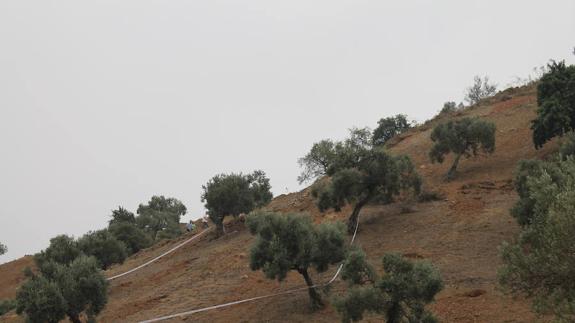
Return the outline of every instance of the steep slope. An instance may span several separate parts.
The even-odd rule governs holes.
[[[384,206],[370,206],[362,212],[357,243],[365,249],[371,261],[379,267],[381,256],[388,252],[398,252],[414,259],[426,259],[432,261],[441,271],[445,285],[432,309],[443,322],[527,322],[536,319],[530,310],[528,301],[505,296],[497,290],[496,272],[500,264],[498,248],[503,241],[513,239],[519,230],[508,211],[517,198],[512,185],[513,171],[518,160],[544,157],[557,147],[554,141],[538,152],[533,148],[529,126],[535,115],[536,104],[534,87],[507,90],[479,106],[454,115],[437,118],[395,139],[390,149],[393,153],[410,155],[423,178],[425,190],[441,192],[443,200],[421,203],[407,200]],[[100,322],[131,322],[300,287],[304,281],[296,274],[290,274],[284,283],[266,280],[261,272],[252,272],[248,267],[249,248],[253,240],[242,223],[228,223],[228,236],[215,240],[208,236],[198,239],[169,256],[139,271],[111,282],[109,304],[99,318]],[[431,164],[427,156],[431,143],[429,136],[434,124],[448,119],[465,116],[479,116],[497,124],[496,151],[493,155],[461,161],[456,180],[445,184],[443,177],[450,165],[449,157],[443,164]],[[309,322],[332,322],[340,320],[337,312],[331,306],[312,314],[308,307],[308,297],[306,291],[196,314],[183,319],[179,318],[169,321],[218,322],[266,322],[270,321]],[[315,207],[307,189],[301,192],[279,196],[269,205],[271,209],[285,211],[309,211],[316,221],[343,219],[349,214],[349,209],[322,214]],[[176,242],[165,243],[143,251],[108,272],[108,276],[125,271],[142,263],[173,246]],[[317,282],[327,280],[333,275],[334,268],[326,273],[312,277]],[[344,285],[338,281],[330,289],[336,295],[343,290]],[[382,317],[372,316],[365,321],[380,322]]]

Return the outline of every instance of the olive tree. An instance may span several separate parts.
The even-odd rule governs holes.
[[[117,222],[119,223],[114,223],[109,226],[108,229],[112,236],[126,245],[127,251],[130,255],[137,252],[142,249],[146,248],[152,245],[153,242],[150,236],[140,228],[134,224],[127,222]]]
[[[557,160],[547,163],[552,165],[533,164],[522,167],[522,172],[526,174],[520,187],[524,190],[522,199],[529,195],[529,202],[524,204],[525,210],[529,210],[529,217],[525,217],[524,225],[518,239],[510,243],[504,243],[501,250],[504,265],[499,272],[500,283],[508,292],[533,298],[533,306],[536,312],[543,314],[552,312],[559,322],[575,322],[575,281],[571,278],[575,277],[575,246],[572,241],[575,234],[575,158],[569,157],[565,160]]]
[[[49,261],[44,263],[39,267],[40,275],[32,275],[20,288],[16,297],[17,303],[16,311],[20,314],[25,314],[29,322],[59,322],[67,316],[74,323],[81,323],[80,317],[82,313],[86,313],[92,319],[103,310],[107,302],[107,282],[100,270],[96,258],[81,255],[67,265]]]
[[[536,148],[540,148],[548,141],[557,136],[561,136],[571,131],[575,130],[575,65],[566,66],[564,62],[552,62],[548,67],[548,72],[543,75],[537,86],[537,100],[538,104],[537,117],[532,121],[533,141]]]
[[[112,264],[121,263],[127,258],[128,253],[126,245],[121,241],[115,238],[107,229],[90,232],[81,237],[78,241],[78,248],[86,255],[95,257],[103,270],[108,269]]]
[[[81,255],[82,251],[79,249],[77,241],[73,237],[66,235],[58,235],[50,240],[50,244],[47,248],[34,256],[35,261],[40,268],[45,262],[52,261],[60,264],[67,265],[69,264]]]
[[[298,164],[304,169],[298,178],[298,182],[301,184],[303,183],[327,174],[328,167],[332,163],[335,156],[335,150],[334,152],[335,143],[331,140],[327,139],[313,144],[311,150],[303,157],[298,160]]]
[[[475,118],[466,117],[455,121],[451,121],[437,125],[433,130],[431,134],[431,139],[434,143],[429,154],[432,162],[437,162],[442,163],[446,154],[453,153],[455,157],[454,161],[446,176],[449,181],[454,177],[460,158],[463,156],[468,158],[476,155],[481,151],[492,154],[495,150],[495,125],[491,122],[485,121]]]
[[[136,223],[136,219],[133,213],[129,211],[122,207],[120,207],[116,210],[113,210],[111,215],[112,219],[109,221],[109,225],[113,225],[113,224],[126,222],[129,223]]]
[[[497,85],[489,83],[489,79],[486,75],[483,79],[479,76],[475,76],[473,85],[466,89],[465,100],[471,105],[477,104],[481,100],[494,95],[497,89]]]
[[[398,195],[403,191],[413,190],[418,193],[421,185],[421,180],[409,158],[405,156],[393,156],[387,153],[383,147],[375,147],[371,149],[344,146],[335,163],[330,168],[330,174],[331,178],[327,181],[316,184],[311,194],[316,198],[318,207],[322,211],[332,208],[338,211],[348,203],[353,205],[353,210],[348,219],[348,233],[353,233],[355,229],[361,209],[370,202],[376,199],[386,202],[392,201],[394,196]]]
[[[263,171],[259,170],[247,175],[241,173],[221,174],[215,176],[209,180],[207,184],[202,187],[204,191],[201,197],[202,202],[204,202],[210,218],[216,226],[217,234],[220,235],[224,233],[223,221],[225,216],[237,216],[243,213],[246,214],[257,208],[264,206],[270,202],[273,196],[270,191],[271,187],[269,180]]]
[[[396,254],[386,254],[383,258],[383,266],[385,273],[382,277],[375,277],[370,265],[365,261],[365,257],[362,252],[355,252],[349,254],[342,268],[342,278],[350,283],[350,287],[346,295],[335,299],[334,304],[342,316],[342,322],[358,321],[362,319],[365,312],[370,312],[383,314],[387,323],[414,322],[420,322],[429,323],[438,321],[424,307],[434,301],[435,295],[442,290],[443,284],[438,270],[426,262],[417,262],[413,263]]]
[[[298,214],[282,214],[270,212],[251,213],[247,219],[247,224],[251,233],[258,236],[251,249],[250,266],[252,270],[262,270],[267,278],[282,281],[286,276],[288,272],[293,270],[302,275],[308,288],[308,292],[313,308],[318,308],[324,305],[308,271],[313,268],[318,272],[324,272],[333,264],[340,262],[345,257],[345,241],[343,224],[337,223],[326,223],[314,225],[309,216]]]
[[[383,118],[378,121],[378,126],[373,132],[372,137],[373,145],[383,145],[389,140],[395,136],[404,132],[410,129],[412,125],[407,119],[407,116],[403,114],[399,114],[392,117]]]
[[[173,198],[167,198],[163,196],[153,196],[147,204],[140,204],[137,210],[136,222],[138,226],[146,231],[154,240],[169,239],[178,236],[182,233],[180,226],[180,217],[186,214],[187,210],[183,203],[177,199]]]

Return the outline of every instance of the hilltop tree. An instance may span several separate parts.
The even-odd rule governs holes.
[[[342,278],[353,285],[345,296],[335,300],[335,307],[342,315],[342,322],[358,321],[363,319],[364,312],[382,313],[388,323],[412,322],[420,322],[429,323],[437,321],[432,314],[425,310],[425,305],[433,302],[435,295],[442,290],[443,284],[439,272],[427,262],[412,263],[395,254],[386,254],[383,258],[383,267],[386,273],[383,277],[370,280],[358,280],[357,269],[370,268],[361,252],[349,255],[342,269]],[[352,256],[355,260],[348,260]]]
[[[495,149],[495,126],[493,123],[473,118],[464,118],[456,121],[451,121],[439,125],[434,128],[431,135],[431,139],[434,143],[429,155],[432,162],[436,162],[443,163],[445,155],[451,153],[455,154],[455,159],[447,175],[447,179],[453,179],[460,159],[463,155],[468,158],[477,155],[480,149],[486,153],[493,153]]]
[[[247,224],[252,234],[257,235],[257,239],[251,249],[250,266],[252,270],[262,270],[267,278],[282,281],[290,270],[294,270],[302,275],[308,287],[308,292],[313,308],[318,308],[324,305],[321,299],[309,274],[310,268],[314,268],[318,272],[325,272],[330,266],[343,260],[345,253],[344,227],[336,223],[314,225],[309,216],[297,214],[281,214],[269,212],[251,214],[248,217]]]
[[[522,201],[529,195],[529,199],[523,202],[524,210],[530,211],[524,214],[522,231],[516,242],[504,243],[502,249],[503,266],[499,273],[499,280],[506,290],[514,294],[532,297],[534,310],[541,314],[552,312],[559,322],[575,322],[575,283],[572,278],[575,274],[575,246],[572,241],[575,234],[575,158],[569,157],[565,160],[557,160],[549,162],[525,162],[519,170],[523,180],[517,187]]]
[[[353,204],[353,210],[348,219],[348,233],[353,233],[355,229],[361,209],[371,201],[377,199],[386,202],[392,201],[394,195],[398,195],[403,191],[411,189],[418,193],[421,185],[421,180],[409,158],[405,156],[392,156],[386,153],[383,147],[377,147],[369,149],[365,146],[343,145],[335,163],[330,168],[330,180],[316,184],[311,194],[316,198],[318,207],[322,212],[333,207],[337,212],[347,203]]]
[[[61,264],[67,265],[76,259],[82,253],[78,246],[77,241],[74,240],[74,238],[66,235],[59,235],[49,240],[51,241],[49,247],[34,256],[36,264],[40,267],[46,262],[51,261]]]
[[[378,127],[373,131],[372,138],[373,144],[374,146],[383,145],[389,140],[395,136],[404,132],[411,128],[411,123],[407,120],[407,116],[403,114],[399,114],[392,117],[383,118],[378,121]]]
[[[61,264],[51,261],[45,262],[40,268],[40,275],[33,275],[20,288],[17,295],[17,314],[25,313],[29,322],[58,322],[66,316],[74,323],[81,323],[80,316],[84,312],[92,319],[101,312],[107,302],[107,283],[105,278],[99,270],[97,260],[92,257],[80,256],[68,265]]]
[[[538,107],[536,119],[532,121],[533,141],[536,148],[541,148],[548,141],[557,136],[561,136],[571,131],[575,130],[575,65],[566,66],[564,62],[553,62],[548,65],[549,71],[543,75],[537,87],[537,97]]]
[[[0,243],[0,255],[1,255],[5,254],[8,250],[6,246],[4,244]]]
[[[174,198],[166,198],[163,196],[153,196],[147,204],[140,204],[137,211],[136,223],[156,240],[173,238],[181,234],[180,221],[180,217],[186,214],[187,210],[182,202]]]
[[[495,94],[496,90],[496,85],[489,82],[489,79],[486,75],[483,79],[479,76],[475,76],[473,85],[467,88],[465,96],[465,100],[471,105],[475,105],[481,100],[491,96]]]
[[[81,237],[78,241],[78,248],[86,255],[95,257],[103,270],[107,269],[111,265],[117,263],[121,263],[126,259],[128,252],[125,244],[114,237],[107,229],[90,232]]]
[[[335,143],[329,139],[327,140],[321,140],[320,142],[314,143],[310,151],[303,157],[298,160],[299,165],[304,169],[298,179],[299,184],[303,183],[327,174],[328,169],[335,157]]]
[[[125,222],[130,223],[136,223],[136,219],[133,213],[120,206],[117,210],[113,210],[111,215],[112,219],[109,221],[109,225],[113,225],[113,224]]]
[[[207,184],[202,187],[204,191],[201,197],[202,202],[204,202],[210,218],[216,226],[217,234],[220,235],[224,233],[223,221],[225,216],[237,216],[243,213],[246,214],[257,208],[264,206],[270,202],[273,196],[270,190],[271,186],[268,179],[263,171],[257,170],[251,174],[245,175],[241,173],[221,174],[215,176],[209,180]]]

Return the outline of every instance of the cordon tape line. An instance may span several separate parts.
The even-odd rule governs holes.
[[[206,233],[212,230],[211,229],[211,228],[204,230],[185,241],[181,243],[164,253],[146,262],[145,263],[125,272],[118,274],[108,278],[106,279],[109,281],[113,280],[117,278],[122,277],[129,274],[134,272],[142,268],[147,266],[163,257],[171,253],[190,242],[202,236]]]
[[[340,264],[337,270],[332,278],[328,282],[321,284],[317,284],[309,287],[307,286],[276,293],[254,297],[230,302],[211,306],[178,313],[161,317],[140,321],[137,323],[149,323],[161,321],[170,319],[180,317],[188,316],[193,314],[240,304],[283,295],[290,294],[307,290],[312,288],[316,288],[325,287],[333,283],[337,278],[342,270],[343,264]],[[353,244],[356,237],[359,225],[359,215],[358,217],[352,238],[349,245]],[[178,245],[174,250],[178,247]],[[172,250],[168,251],[171,252]]]

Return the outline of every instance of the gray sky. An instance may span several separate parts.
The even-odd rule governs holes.
[[[501,88],[552,58],[574,61],[570,51],[575,44],[575,1],[562,1],[295,1],[219,1],[138,0],[128,1],[35,1],[5,0],[0,3],[0,241],[8,245],[9,253],[0,257],[0,263],[46,248],[49,238],[61,233],[77,235],[105,226],[112,209],[121,205],[133,211],[155,193],[182,199],[190,213],[183,220],[202,215],[201,186],[215,173],[263,169],[270,176],[275,195],[299,189],[297,158],[305,154],[313,142],[326,138],[342,138],[351,126],[374,126],[379,118],[403,112],[420,121],[432,117],[447,100],[461,101],[464,89],[476,74],[489,75]]]

